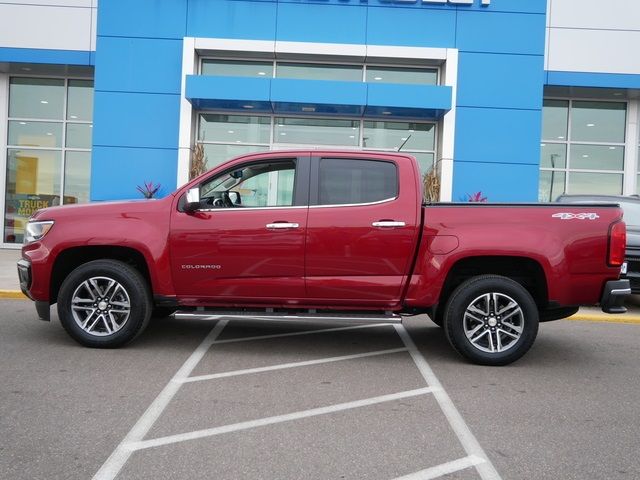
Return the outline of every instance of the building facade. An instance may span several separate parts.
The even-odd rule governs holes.
[[[637,194],[639,189],[640,3],[624,0],[158,0],[42,0],[0,1],[0,208],[4,247],[21,243],[24,222],[34,210],[49,205],[141,197],[136,187],[148,181],[161,185],[159,195],[166,195],[187,181],[194,148],[201,144],[210,168],[240,153],[314,146],[409,152],[416,156],[424,173],[435,168],[440,178],[441,201],[465,201],[478,192],[490,201],[551,201],[562,193]]]

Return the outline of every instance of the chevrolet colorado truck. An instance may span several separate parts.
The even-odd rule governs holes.
[[[142,332],[152,316],[174,314],[179,317],[247,317],[258,319],[393,323],[408,315],[427,313],[444,331],[453,348],[473,363],[504,366],[527,353],[537,334],[539,322],[563,318],[577,312],[578,306],[599,304],[606,313],[624,313],[624,299],[630,292],[628,280],[619,280],[625,254],[626,230],[618,205],[504,204],[423,204],[421,177],[415,157],[397,153],[307,150],[250,154],[223,163],[162,199],[98,203],[46,208],[35,213],[27,224],[18,270],[22,291],[34,300],[39,317],[48,321],[54,302],[62,325],[75,340],[88,347],[120,347]]]

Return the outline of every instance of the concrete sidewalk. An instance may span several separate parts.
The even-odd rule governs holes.
[[[16,263],[21,256],[20,249],[0,249],[0,299],[5,298],[25,299],[26,297],[21,293],[18,279]],[[598,307],[584,307],[575,315],[571,319],[576,320],[602,322],[629,323],[640,324],[640,295],[634,295],[627,304],[628,312],[622,315],[612,315],[604,314]]]

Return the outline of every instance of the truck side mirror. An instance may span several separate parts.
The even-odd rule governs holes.
[[[199,209],[201,205],[200,202],[200,191],[199,187],[195,187],[188,190],[186,194],[186,201],[184,207],[183,207],[185,212],[193,212]]]

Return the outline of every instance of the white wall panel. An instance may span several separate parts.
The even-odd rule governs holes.
[[[60,6],[83,7],[91,7],[92,3],[92,0],[0,0],[0,4],[8,4],[50,6]]]
[[[636,0],[551,0],[550,5],[549,18],[551,27],[561,27],[595,29],[630,30],[640,30],[640,1]]]
[[[549,45],[547,54],[548,66],[548,71],[564,71],[606,73],[640,74],[640,31],[588,30],[557,28],[551,28],[549,32]],[[553,0],[553,5],[559,0]]]
[[[91,29],[91,8],[49,6],[0,3],[0,47],[53,49],[68,50],[90,50],[92,34]]]

